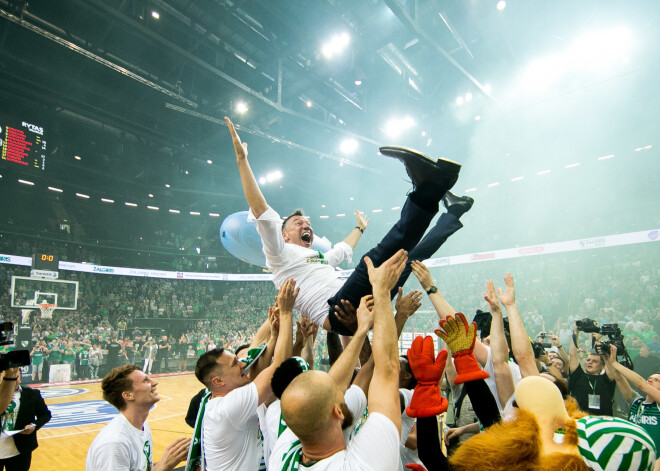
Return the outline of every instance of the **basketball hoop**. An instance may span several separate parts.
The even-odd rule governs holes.
[[[53,314],[53,311],[57,308],[56,304],[43,303],[38,305],[41,311],[42,318],[47,319],[51,319]]]

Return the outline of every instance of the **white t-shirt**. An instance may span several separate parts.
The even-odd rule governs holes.
[[[345,441],[347,445],[355,434],[355,427],[361,419],[367,407],[367,400],[366,396],[360,387],[353,385],[345,392],[344,401],[349,410],[352,414],[354,419],[353,423],[343,431]],[[264,454],[266,463],[269,463],[271,453],[276,442],[277,441],[281,416],[281,405],[279,400],[275,400],[268,408],[266,412],[264,436]]]
[[[14,392],[12,400],[6,411],[3,412],[1,417],[2,427],[0,437],[0,459],[5,459],[16,456],[20,454],[15,445],[15,442],[13,436],[8,437],[6,432],[9,431],[15,430],[15,423],[19,412],[20,404],[21,392],[20,389]]]
[[[379,413],[371,413],[365,423],[360,430],[348,444],[346,449],[318,462],[312,466],[299,468],[308,471],[353,471],[357,470],[366,471],[399,471],[399,432],[393,423],[385,416]],[[271,455],[268,470],[283,470],[284,458],[298,438],[287,428],[277,441]]]
[[[409,434],[416,422],[416,418],[413,418],[408,415],[405,409],[409,406],[413,395],[413,390],[405,389],[399,389],[400,394],[404,397],[404,410],[402,414],[401,431],[401,437],[399,450],[400,458],[400,471],[406,471],[405,464],[412,463],[423,465],[423,464],[419,458],[417,450],[414,450],[404,447]]]
[[[86,471],[145,471],[153,468],[153,443],[150,429],[146,421],[143,426],[143,430],[138,430],[121,413],[111,420],[106,427],[101,430],[94,440],[88,451],[86,461]]]
[[[488,351],[488,356],[487,361],[483,368],[489,374],[489,378],[484,379],[494,397],[500,412],[503,412],[503,404],[501,406],[497,391],[491,347],[487,347]],[[522,378],[521,372],[519,366],[513,361],[509,360],[508,365],[511,371],[513,379],[514,388]]]
[[[329,308],[327,300],[335,294],[341,287],[344,281],[339,279],[335,267],[346,260],[351,260],[353,251],[350,246],[344,242],[337,243],[331,250],[323,254],[316,250],[285,242],[282,236],[281,227],[282,222],[278,213],[269,207],[257,220],[250,209],[248,216],[248,222],[255,222],[257,231],[261,237],[262,243],[262,249],[266,258],[266,265],[273,275],[273,282],[278,289],[287,280],[292,278],[296,281],[300,291],[294,307],[305,316],[310,318],[316,325],[322,326],[328,314]]]
[[[257,416],[258,398],[258,392],[256,386],[251,383],[232,391],[225,396],[212,399],[207,402],[203,422],[203,434],[202,438],[207,471],[257,471],[262,454],[262,438]]]

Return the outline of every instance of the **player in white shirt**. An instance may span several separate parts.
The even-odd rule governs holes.
[[[293,280],[287,280],[280,289],[277,298],[277,307],[279,311],[279,330],[273,358],[273,363],[251,380],[245,372],[245,364],[233,354],[221,348],[203,354],[198,360],[194,374],[211,392],[210,398],[205,405],[202,427],[202,449],[207,471],[257,471],[262,454],[262,438],[257,413],[260,404],[268,403],[273,399],[270,383],[274,370],[287,358],[291,357],[292,343],[292,310],[298,291]]]
[[[368,219],[360,212],[356,210],[357,224],[351,233],[326,254],[311,248],[315,232],[301,211],[296,211],[282,223],[279,214],[267,204],[247,160],[247,144],[242,143],[231,121],[225,118],[231,134],[244,193],[250,209],[248,220],[255,221],[257,230],[261,237],[267,266],[273,274],[273,281],[278,288],[286,279],[295,278],[301,290],[295,307],[319,326],[342,335],[353,335],[337,318],[335,308],[343,300],[349,301],[356,309],[363,296],[372,294],[364,259],[360,261],[353,273],[346,281],[340,280],[335,269],[342,261],[350,259],[354,249],[368,223]],[[451,234],[463,226],[457,218],[471,207],[473,199],[452,197],[451,202],[447,199],[451,188],[458,178],[461,165],[440,158],[436,161],[408,149],[382,146],[380,153],[402,160],[415,188],[403,206],[400,219],[378,244],[366,254],[376,265],[382,263],[400,249],[409,250],[411,259],[428,259]],[[431,231],[421,240],[436,213],[441,198],[448,209]],[[402,287],[409,270],[397,284]]]
[[[99,433],[88,450],[86,462],[86,471],[171,471],[186,457],[190,443],[190,438],[179,438],[168,445],[159,462],[153,464],[153,444],[150,429],[146,421],[151,407],[160,400],[156,387],[158,383],[145,374],[136,365],[126,364],[111,370],[102,381],[103,398],[118,409],[120,414],[109,422]]]
[[[399,444],[401,429],[401,414],[398,388],[399,370],[397,332],[390,300],[390,291],[395,285],[406,264],[407,256],[406,251],[400,250],[376,269],[369,258],[365,259],[369,278],[373,288],[374,303],[373,314],[374,318],[372,351],[374,370],[369,388],[368,403],[369,415],[365,423],[347,446],[342,431],[342,425],[348,419],[344,399],[344,393],[336,380],[326,372],[308,371],[298,375],[284,391],[281,401],[282,414],[288,427],[280,436],[275,445],[269,460],[269,470],[297,470],[302,464],[308,471],[331,470],[363,470],[396,471],[399,465]]]

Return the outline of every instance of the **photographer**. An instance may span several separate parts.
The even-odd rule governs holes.
[[[596,353],[589,354],[586,360],[584,371],[580,365],[578,353],[578,341],[579,331],[578,322],[576,322],[569,352],[569,394],[576,399],[581,409],[591,415],[613,415],[613,401],[615,390],[617,386],[624,397],[628,397],[629,384],[618,371],[613,368],[610,362],[606,361],[603,355]]]

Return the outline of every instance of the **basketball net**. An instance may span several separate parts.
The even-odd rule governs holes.
[[[42,318],[47,319],[51,319],[54,311],[57,307],[57,305],[55,304],[43,303],[38,305],[41,311]]]

